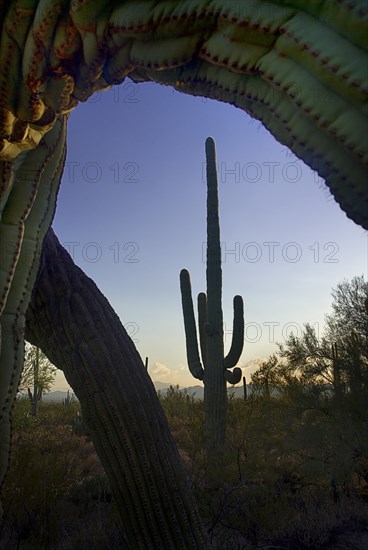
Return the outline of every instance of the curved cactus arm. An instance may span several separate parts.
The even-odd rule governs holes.
[[[365,70],[368,45],[366,28],[368,15],[367,5],[359,0],[347,2],[283,0],[234,2],[202,0],[180,2],[168,1],[113,2],[109,0],[34,0],[28,1],[13,0],[0,6],[0,20],[2,24],[0,51],[0,154],[3,159],[12,159],[22,151],[36,146],[42,135],[50,129],[60,114],[68,112],[95,92],[121,82],[128,74],[135,82],[154,81],[169,84],[184,92],[210,97],[236,105],[261,121],[276,137],[322,176],[343,210],[357,223],[368,229],[368,194],[366,185],[367,151],[367,102],[368,78]]]
[[[244,321],[243,300],[241,296],[238,295],[234,297],[233,302],[234,315],[233,320],[233,328],[232,341],[230,349],[228,355],[224,358],[223,365],[225,370],[232,368],[237,364],[240,358],[241,354],[243,350],[244,340]]]
[[[322,128],[316,128],[316,120],[322,119],[322,113],[308,114],[311,110],[310,104],[302,111],[298,105],[299,99],[294,103],[283,91],[262,79],[242,73],[229,73],[228,69],[208,64],[194,63],[189,67],[180,67],[175,70],[163,71],[155,76],[155,80],[175,87],[183,93],[207,97],[235,105],[263,123],[279,142],[285,145],[322,177],[335,199],[346,214],[358,224],[368,230],[368,193],[366,189],[366,160],[352,153],[351,148],[333,137],[335,127],[328,136]],[[313,105],[319,104],[323,111],[323,106],[326,101],[334,103],[335,99],[329,88],[325,87],[318,94],[325,100],[311,100]],[[307,89],[314,90],[315,86],[309,82],[308,87],[302,82],[295,80],[292,85],[308,96]],[[359,133],[365,132],[363,127],[366,123],[366,114],[360,113]],[[273,64],[277,66],[278,58],[274,58]],[[290,81],[285,87],[293,88]],[[272,76],[269,80],[278,80]]]
[[[191,288],[190,276],[188,270],[184,269],[180,273],[180,283],[184,321],[186,340],[186,347],[188,364],[191,374],[196,378],[203,381],[203,374],[204,370],[200,360],[194,312]]]
[[[233,385],[239,383],[241,379],[242,375],[242,371],[239,367],[235,367],[232,371],[228,370],[224,371],[224,376],[227,382],[228,382]]]
[[[40,269],[27,316],[26,339],[40,347],[54,364],[63,371],[80,402],[83,416],[87,420],[93,443],[110,480],[126,537],[121,546],[128,549],[207,549],[206,538],[179,454],[152,382],[135,347],[113,309],[94,283],[78,268],[51,230],[45,239]]]

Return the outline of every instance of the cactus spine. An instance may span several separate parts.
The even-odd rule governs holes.
[[[224,358],[222,296],[222,278],[218,194],[218,188],[214,140],[209,137],[206,141],[207,181],[207,267],[206,271],[207,285],[207,294],[201,292],[198,296],[198,315],[199,333],[202,362],[199,353],[191,289],[190,276],[187,270],[183,269],[180,274],[180,279],[188,364],[190,371],[195,378],[204,381],[204,397],[205,423],[208,448],[211,451],[219,450],[223,445],[225,438],[227,401],[226,380],[232,384],[238,383],[241,378],[241,368],[230,371],[237,363],[243,350],[244,334],[243,301],[241,296],[234,296],[234,315],[232,343],[228,355]]]

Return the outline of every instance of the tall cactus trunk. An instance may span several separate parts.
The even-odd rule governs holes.
[[[122,520],[126,538],[122,547],[129,549],[202,549],[207,547],[200,520],[177,449],[153,385],[138,353],[112,308],[93,282],[74,263],[50,230],[45,240],[40,270],[27,315],[27,339],[41,348],[53,363],[63,371],[79,400],[97,452],[109,477]]]
[[[37,416],[38,408],[38,404],[42,398],[42,391],[39,384],[39,350],[37,346],[35,352],[35,357],[33,360],[33,393],[28,387],[28,394],[31,404],[31,415],[35,417]]]
[[[207,363],[204,370],[204,406],[206,437],[210,454],[222,447],[225,440],[227,405],[227,394],[223,363],[224,357],[222,300],[222,278],[219,211],[217,172],[214,141],[210,138],[206,140],[206,156],[207,162],[206,166],[207,184],[207,266],[206,270],[207,290],[206,352]]]
[[[0,227],[1,260],[0,279],[0,492],[9,464],[11,433],[11,411],[15,401],[24,361],[24,336],[25,316],[38,269],[43,239],[54,215],[56,199],[66,155],[66,130],[67,114],[59,117],[52,129],[46,133],[37,148],[21,153],[11,165],[0,161]],[[0,525],[3,519],[2,505],[0,500]]]
[[[209,363],[213,367],[204,372],[204,415],[206,439],[208,450],[210,456],[220,451],[224,444],[226,431],[227,403],[227,395],[226,380],[224,379],[222,361],[219,354],[219,344],[214,337],[209,336],[208,340],[207,351],[209,359]],[[214,358],[211,362],[211,355]]]
[[[30,400],[31,408],[31,415],[35,417],[37,416],[38,410],[38,403],[41,399],[41,397],[39,393],[39,390],[34,388],[34,390],[33,394],[28,387],[28,395]]]

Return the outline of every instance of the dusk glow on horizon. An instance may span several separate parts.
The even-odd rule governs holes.
[[[299,334],[306,322],[315,326],[319,334],[323,332],[324,315],[330,311],[332,289],[341,281],[362,274],[367,278],[368,241],[366,232],[345,216],[319,176],[281,144],[257,121],[233,106],[211,100],[182,94],[170,88],[151,83],[137,85],[128,80],[120,86],[96,95],[73,111],[68,124],[68,153],[53,228],[62,245],[69,251],[77,265],[92,279],[107,298],[131,336],[143,360],[149,357],[149,372],[153,380],[186,386],[198,384],[188,371],[179,281],[180,270],[185,267],[190,272],[194,303],[199,292],[206,290],[206,210],[205,139],[211,135],[216,143],[218,170],[222,255],[225,349],[229,348],[231,341],[233,295],[243,296],[246,334],[243,353],[239,364],[248,382],[257,365],[278,349],[275,342],[281,342],[292,332]],[[59,372],[54,390],[69,387]]]

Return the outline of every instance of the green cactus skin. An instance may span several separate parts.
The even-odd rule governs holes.
[[[22,151],[35,147],[55,123],[58,117],[76,107],[79,101],[86,101],[91,94],[122,82],[127,75],[135,82],[154,81],[170,85],[185,93],[202,95],[234,104],[262,122],[275,136],[323,177],[336,200],[351,219],[368,230],[368,195],[366,176],[368,158],[367,105],[368,78],[366,70],[368,42],[367,35],[368,7],[363,0],[305,2],[298,0],[245,0],[241,2],[214,0],[159,1],[154,3],[150,0],[115,2],[107,0],[13,0],[0,6],[1,37],[0,52],[0,159],[11,160]]]
[[[236,368],[230,371],[237,364],[243,349],[244,333],[243,301],[240,295],[234,297],[234,315],[232,343],[228,355],[224,358],[223,331],[222,295],[222,276],[217,175],[215,152],[215,141],[211,138],[207,138],[206,142],[207,198],[207,267],[206,271],[207,287],[207,294],[200,293],[198,297],[198,320],[202,363],[200,359],[192,298],[189,272],[183,268],[180,274],[180,281],[186,341],[187,356],[189,369],[193,376],[204,381],[204,404],[207,441],[210,452],[222,449],[225,440],[227,399],[226,381],[234,384],[239,382],[241,378],[241,368]]]
[[[16,160],[13,167],[13,173],[7,175],[9,184],[12,188],[2,212],[0,227],[1,241],[6,247],[7,255],[3,254],[0,273],[1,313],[0,388],[0,487],[3,481],[8,466],[10,449],[10,421],[11,411],[15,398],[23,365],[24,353],[24,332],[25,316],[38,270],[43,238],[51,222],[54,212],[57,191],[59,186],[65,159],[66,121],[65,117],[61,117],[50,132],[45,135],[38,148],[23,153]]]
[[[202,550],[208,548],[198,511],[190,490],[185,471],[152,382],[135,347],[113,309],[94,283],[78,268],[50,229],[45,239],[38,278],[27,313],[26,339],[41,348],[55,366],[62,370],[80,402],[82,413],[97,452],[110,480],[126,537],[122,548],[135,550],[178,549]]]

